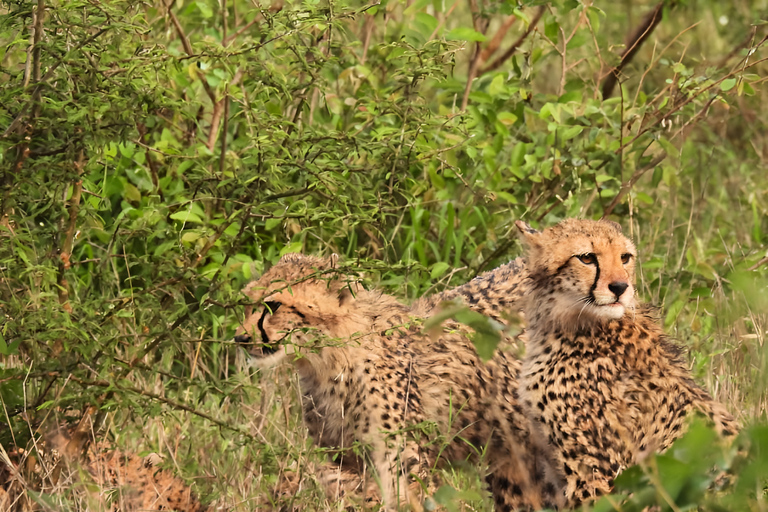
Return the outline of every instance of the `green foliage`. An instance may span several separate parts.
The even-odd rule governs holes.
[[[24,446],[38,426],[76,419],[89,404],[97,406],[107,434],[121,445],[171,454],[175,470],[195,484],[202,495],[226,508],[251,510],[278,475],[321,457],[305,438],[289,392],[297,387],[285,369],[269,375],[250,372],[230,340],[242,314],[241,287],[287,252],[338,253],[384,290],[407,300],[460,283],[517,255],[514,219],[547,225],[567,216],[610,216],[625,225],[641,250],[640,290],[646,298],[665,307],[665,326],[690,348],[695,374],[748,423],[764,420],[768,364],[765,353],[768,225],[767,120],[762,109],[763,25],[751,25],[760,15],[750,2],[667,3],[662,21],[623,69],[612,95],[601,93],[609,70],[619,64],[624,40],[652,5],[630,2],[595,5],[577,1],[361,3],[355,0],[294,0],[267,2],[188,0],[164,3],[17,1],[0,3],[0,127],[0,396],[7,425],[0,425],[2,446]],[[746,438],[751,450],[733,486],[716,493],[704,465],[720,464],[704,452],[691,459],[678,447],[653,461],[676,507],[742,510],[762,507],[763,433],[758,426]],[[627,471],[628,510],[654,503],[665,508],[649,468]],[[448,484],[433,500],[449,509],[476,498],[478,483],[447,474]],[[477,331],[478,348],[486,358],[498,342],[498,327],[466,310],[449,315]],[[680,447],[710,442],[697,427]],[[322,509],[319,491],[294,498]],[[620,502],[615,497],[595,504],[595,509]],[[202,475],[227,475],[226,479],[196,479]]]

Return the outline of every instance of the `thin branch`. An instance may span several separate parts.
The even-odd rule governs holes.
[[[159,172],[158,165],[150,150],[146,152],[146,159],[150,170],[150,174],[155,193],[157,193],[164,203],[163,193],[160,187],[159,180]],[[148,132],[145,124],[139,121],[136,126],[142,146],[149,148]]]
[[[221,123],[222,116],[228,116],[229,100],[227,91],[224,96],[221,100],[214,102],[214,109],[212,115],[209,136],[206,144],[208,149],[213,153],[218,136],[219,126]],[[242,71],[238,69],[230,84],[237,84],[241,80],[243,75]],[[225,118],[225,130],[227,121]],[[227,83],[227,90],[229,85]]]
[[[630,62],[642,45],[648,38],[662,19],[662,13],[663,9],[668,2],[666,0],[662,0],[644,17],[639,26],[635,29],[625,45],[626,47],[620,58],[620,63],[609,71],[603,82],[602,89],[602,94],[604,100],[610,97],[617,82],[621,70]],[[670,8],[674,7],[676,2],[669,2]]]
[[[666,112],[656,111],[657,119],[649,123],[642,129],[629,141],[621,145],[614,153],[619,154],[626,148],[630,146],[647,132],[672,114],[680,110],[687,105],[698,98],[703,94],[721,85],[723,81],[758,65],[768,60],[767,56],[739,69],[730,72],[697,92],[676,105]],[[768,37],[764,41],[768,40]]]
[[[468,74],[462,101],[461,111],[465,111],[468,104],[468,99],[471,89],[478,67],[478,62],[481,52],[481,45],[478,41],[475,46],[475,51],[468,68]],[[480,33],[479,10],[476,0],[468,0],[469,5],[472,16],[473,27],[476,32]]]
[[[362,56],[360,60],[361,65],[364,65],[366,61],[372,35],[375,25],[375,17],[372,15],[366,15],[364,26],[363,48],[363,52]]]
[[[509,15],[502,25],[497,31],[480,54],[479,65],[481,66],[497,51],[508,31],[518,18],[514,15]]]
[[[614,209],[640,178],[649,170],[653,169],[665,159],[667,155],[665,153],[656,157],[650,162],[644,166],[637,169],[630,178],[630,179],[622,183],[621,187],[618,193],[604,210],[603,218],[605,218],[612,213]]]
[[[502,55],[498,57],[490,64],[481,70],[478,74],[482,75],[497,69],[513,55],[526,39],[535,29],[538,23],[543,16],[545,10],[545,6],[540,6],[537,12],[525,31]]]
[[[214,102],[213,107],[210,124],[210,130],[206,144],[208,150],[212,152],[215,146],[218,135],[219,127],[223,113],[224,107],[224,98],[223,100]]]
[[[86,387],[100,387],[130,392],[142,396],[155,400],[175,408],[189,413],[207,420],[220,427],[240,434],[250,439],[255,439],[251,434],[239,428],[222,421],[206,413],[197,410],[190,406],[149,391],[134,387],[121,385],[116,382],[110,382],[103,380],[89,380],[80,378],[72,374],[70,378],[74,381]]]
[[[223,46],[227,46],[239,36],[246,31],[260,20],[261,15],[259,14],[254,17],[254,19],[228,37],[225,37],[222,42]]]
[[[726,55],[719,60],[716,65],[717,68],[721,68],[725,66],[728,62],[742,50],[751,46],[756,36],[757,27],[753,25],[748,35]]]
[[[750,271],[754,271],[756,270],[767,263],[768,263],[768,256],[766,256],[752,266],[747,269]]]
[[[172,10],[170,4],[168,8],[168,13],[175,28],[178,36],[180,39],[185,52],[191,57],[194,53],[190,43],[178,19]],[[203,75],[196,68],[196,73],[204,88],[206,93],[214,105],[214,107],[217,103],[215,93]]]
[[[35,11],[32,32],[31,50],[28,54],[27,64],[25,69],[24,86],[28,85],[31,79],[36,86],[32,94],[31,101],[32,108],[30,116],[26,123],[26,127],[22,130],[19,122],[28,109],[23,109],[22,113],[14,120],[6,131],[4,136],[18,129],[26,133],[21,143],[16,149],[16,158],[10,175],[4,173],[3,183],[8,186],[12,175],[19,173],[30,154],[29,148],[36,121],[40,114],[41,108],[41,88],[39,87],[41,79],[41,41],[43,33],[43,23],[45,16],[45,0],[38,0],[37,7]],[[7,202],[4,197],[2,214],[8,213],[5,209]],[[9,196],[9,189],[5,196]]]
[[[95,34],[86,40],[81,42],[77,47],[69,51],[53,64],[43,76],[41,77],[32,93],[32,98],[38,97],[41,91],[42,85],[44,83],[53,76],[57,68],[63,63],[65,58],[96,40],[102,35],[113,28],[114,24],[100,30]],[[27,113],[34,102],[30,101],[19,113],[0,137],[0,139],[5,138],[15,131],[21,121]]]
[[[220,101],[224,102],[224,108],[223,119],[224,117],[221,139],[221,144],[219,164],[219,174],[223,177],[226,159],[227,143],[229,119],[229,113],[230,101],[228,93],[228,85],[226,85],[224,93],[224,98]]]
[[[77,179],[73,185],[72,195],[69,202],[69,210],[68,220],[64,234],[64,241],[61,247],[58,282],[59,285],[58,290],[59,301],[63,309],[70,313],[72,312],[72,308],[69,302],[69,286],[64,273],[72,267],[70,261],[76,232],[77,222],[82,191],[82,175],[85,159],[85,153],[84,149],[80,149],[77,160],[74,165],[77,172]]]

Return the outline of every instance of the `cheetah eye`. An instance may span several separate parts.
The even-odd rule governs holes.
[[[580,261],[586,265],[594,265],[597,263],[597,259],[595,254],[593,253],[588,253],[576,256]]]
[[[625,264],[629,263],[629,262],[632,257],[633,256],[629,253],[625,253],[621,255],[621,260],[623,264]]]

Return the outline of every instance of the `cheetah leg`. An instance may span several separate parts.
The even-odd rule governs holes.
[[[329,462],[318,468],[317,477],[324,488],[327,498],[334,503],[343,500],[350,504],[363,504],[366,509],[373,508],[382,502],[381,495],[376,480],[365,476],[356,471],[351,470]]]
[[[405,441],[403,436],[398,435],[385,440],[386,445],[372,451],[374,465],[380,480],[386,510],[397,510],[404,505],[408,505],[412,511],[421,512],[423,509],[420,498],[421,490],[419,482],[409,476],[414,473],[424,480],[428,474],[426,462],[419,454],[418,445],[412,441]]]
[[[279,482],[272,492],[272,504],[262,504],[262,508],[284,512],[300,509],[299,505],[294,506],[290,505],[292,499],[306,484],[305,478],[312,475],[322,487],[327,499],[333,503],[344,503],[343,508],[350,510],[360,510],[360,504],[364,505],[366,509],[372,509],[381,503],[381,495],[376,481],[372,478],[367,478],[354,469],[345,467],[330,461],[318,465],[310,464],[304,477],[294,472],[287,472],[282,474]]]

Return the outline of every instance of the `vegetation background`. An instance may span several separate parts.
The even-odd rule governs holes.
[[[73,0],[0,1],[0,417],[1,460],[33,480],[33,441],[58,423],[94,414],[103,440],[140,454],[155,452],[208,503],[226,510],[255,510],[281,474],[294,472],[303,479],[302,491],[289,499],[297,509],[333,509],[304,465],[322,457],[301,428],[294,377],[286,367],[264,375],[249,368],[231,338],[244,310],[240,287],[288,252],[343,255],[351,268],[364,269],[371,284],[407,300],[457,285],[520,254],[512,222],[520,218],[545,227],[569,215],[618,220],[640,248],[639,290],[643,298],[663,307],[665,328],[686,346],[695,376],[748,426],[735,448],[717,450],[710,430],[697,427],[669,453],[624,474],[617,492],[635,494],[627,503],[613,496],[594,504],[594,510],[766,510],[764,485],[768,470],[768,429],[766,425],[768,298],[768,113],[764,85],[767,54],[764,0],[617,1],[359,0]],[[456,471],[432,500],[453,510],[493,510],[475,474]],[[26,488],[27,498],[47,509],[96,509],[82,486],[44,487]],[[711,467],[730,469],[731,477],[718,479]]]

